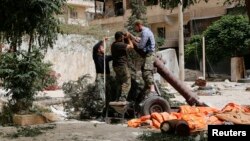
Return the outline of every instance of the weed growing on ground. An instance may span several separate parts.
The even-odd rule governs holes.
[[[26,137],[33,137],[43,134],[45,131],[50,130],[55,128],[57,126],[54,124],[50,124],[46,126],[30,127],[32,126],[22,127],[17,127],[17,131],[13,133],[8,134],[4,137],[11,138]]]

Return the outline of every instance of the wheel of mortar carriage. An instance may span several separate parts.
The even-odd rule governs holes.
[[[166,112],[170,112],[171,109],[169,104],[168,101],[163,98],[159,96],[151,96],[140,103],[141,111],[140,115],[149,115],[154,112],[159,112],[157,113]]]

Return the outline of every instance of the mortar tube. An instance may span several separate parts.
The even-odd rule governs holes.
[[[199,101],[197,95],[196,95],[187,87],[186,86],[182,81],[178,79],[165,67],[163,63],[159,58],[155,58],[154,65],[157,68],[157,72],[178,91],[185,99],[188,104],[192,106],[194,105],[201,106],[208,106],[202,102]]]

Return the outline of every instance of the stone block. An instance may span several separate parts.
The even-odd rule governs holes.
[[[42,114],[28,114],[24,115],[14,114],[13,119],[13,123],[16,125],[24,126],[33,125],[41,124],[57,121],[60,119],[53,113],[44,113]]]
[[[179,68],[178,64],[177,57],[175,49],[167,49],[157,52],[161,57],[161,59],[165,62],[164,66],[172,73],[173,73],[175,77],[179,78]],[[160,74],[155,74],[155,80],[159,80],[159,82],[164,83],[166,83],[166,80],[159,75]]]

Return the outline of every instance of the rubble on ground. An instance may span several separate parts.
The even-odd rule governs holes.
[[[249,84],[245,84],[241,83],[231,82],[227,79],[223,82],[219,83],[213,82],[208,82],[202,78],[198,78],[191,86],[191,90],[196,93],[200,96],[207,96],[218,95],[222,95],[222,90],[244,90],[249,91],[250,89]]]

